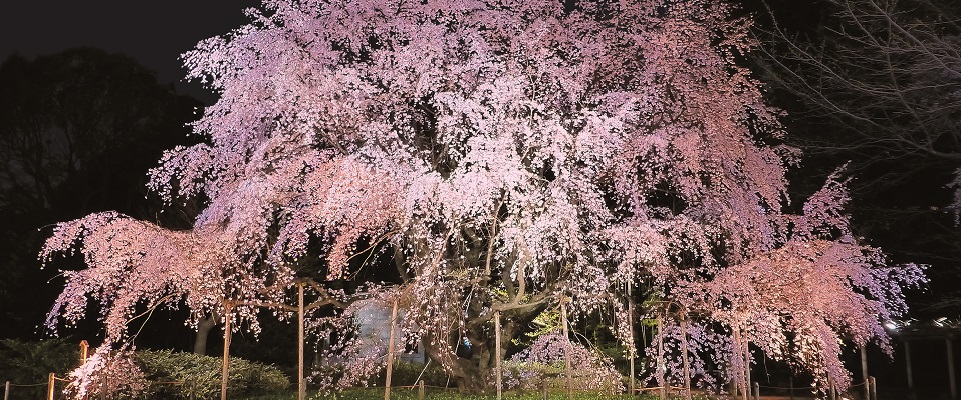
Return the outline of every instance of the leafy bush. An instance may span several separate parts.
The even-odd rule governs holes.
[[[39,341],[23,341],[12,339],[2,339],[0,343],[0,382],[5,381],[20,385],[46,383],[50,372],[54,372],[61,377],[79,364],[79,348],[75,345],[69,343],[62,339],[54,339]],[[11,400],[43,398],[47,390],[45,385],[30,387],[14,387],[11,391]]]
[[[449,381],[448,375],[439,364],[432,362],[428,364],[406,361],[395,361],[393,365],[392,378],[392,386],[412,386],[416,384],[419,376],[428,386],[446,386]],[[385,383],[386,369],[383,369],[377,376],[372,378],[368,383],[371,386],[378,386],[383,387]]]
[[[189,353],[173,352],[169,351],[136,351],[137,362],[150,382],[146,396],[153,398],[189,398],[191,391],[199,399],[218,398],[220,393],[222,359]],[[228,383],[228,396],[233,397],[248,396],[284,390],[290,385],[289,379],[275,366],[262,364],[233,357],[230,361]]]
[[[546,385],[553,388],[564,387],[568,378],[564,376],[565,366],[565,346],[569,351],[571,370],[571,383],[574,387],[611,394],[624,392],[623,377],[618,373],[609,359],[598,353],[579,344],[570,342],[567,338],[557,332],[538,336],[530,347],[521,351],[505,361],[505,386],[509,388],[530,391]]]

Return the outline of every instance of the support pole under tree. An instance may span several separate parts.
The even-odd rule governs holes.
[[[635,381],[635,364],[636,352],[635,347],[633,318],[634,310],[634,304],[632,292],[633,279],[628,284],[628,323],[630,335],[629,336],[629,344],[630,370],[630,391],[631,395],[634,395],[636,390]]]
[[[862,376],[864,384],[864,400],[870,400],[869,379],[868,362],[866,348],[866,344],[859,345],[859,351],[861,356]]]
[[[51,372],[48,376],[48,391],[47,400],[54,400],[55,384],[55,373]]]
[[[914,391],[914,386],[912,369],[911,356],[911,352],[910,341],[904,339],[905,351],[906,375],[908,388],[910,391]]]
[[[687,330],[686,315],[683,315],[680,322],[681,336],[683,369],[685,382],[685,398],[688,400],[692,399],[691,381],[690,377],[689,356],[688,351]]]
[[[501,400],[502,396],[502,381],[501,358],[501,337],[500,316],[500,312],[498,311],[494,313],[495,331],[495,360],[496,382],[497,400]]]
[[[950,395],[952,400],[957,400],[957,388],[955,374],[955,370],[953,348],[953,340],[950,336],[946,340],[946,347],[948,368],[950,391]]]
[[[663,319],[662,315],[658,315],[657,319],[658,339],[658,360],[657,364],[659,385],[661,387],[660,392],[660,400],[667,400],[667,392],[666,388],[667,384],[666,377],[666,368],[664,351],[663,332]]]
[[[11,386],[10,381],[6,381],[5,383],[4,396],[4,400],[9,400],[10,392],[10,388]]]
[[[305,400],[306,396],[306,387],[304,379],[304,282],[298,282],[298,400]]]
[[[395,346],[398,309],[398,301],[396,298],[393,303],[391,322],[391,328],[389,338],[389,345],[387,351],[387,368],[385,388],[385,400],[390,400],[392,368]]]
[[[88,352],[89,346],[88,342],[85,340],[81,340],[79,344],[80,350],[80,355],[81,365],[85,364],[87,360],[88,356]]]
[[[225,309],[224,320],[224,339],[223,352],[222,371],[221,394],[221,400],[227,400],[227,389],[229,373],[229,349],[232,331],[231,323],[232,319],[232,306],[229,302],[225,302],[224,305]]]
[[[562,322],[563,335],[565,339],[564,355],[565,357],[565,364],[566,386],[568,399],[572,399],[572,381],[570,361],[570,343],[568,327],[566,304],[566,299],[562,299],[560,306]]]
[[[750,349],[749,350],[750,343],[747,335],[748,334],[744,333],[742,334],[744,346],[744,357],[745,379],[744,385],[745,391],[745,400],[748,396],[748,392],[750,391],[751,373],[751,369],[750,362],[751,364]]]

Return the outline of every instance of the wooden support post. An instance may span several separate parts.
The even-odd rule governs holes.
[[[495,329],[495,362],[496,386],[497,400],[501,400],[502,396],[502,378],[501,359],[502,355],[501,350],[501,337],[500,316],[500,312],[498,311],[494,313]]]
[[[55,384],[55,373],[51,372],[48,376],[48,391],[47,400],[54,400]]]
[[[89,346],[88,342],[86,340],[82,340],[79,344],[80,350],[80,355],[81,365],[85,364],[87,360],[88,356],[88,352]]]
[[[744,348],[744,365],[745,373],[744,375],[745,379],[744,386],[745,390],[745,394],[744,398],[747,399],[750,390],[751,374],[751,365],[750,348],[749,350],[750,343],[746,333],[742,333]]]
[[[570,343],[567,316],[566,303],[566,299],[563,299],[560,304],[562,323],[563,335],[566,341],[564,350],[565,360],[566,387],[567,391],[567,396],[569,400],[572,398],[572,380],[570,362]]]
[[[224,341],[223,350],[222,371],[221,394],[221,400],[227,400],[227,391],[229,372],[229,352],[232,330],[231,324],[232,318],[232,304],[225,302],[224,327]]]
[[[630,333],[629,338],[630,378],[630,391],[631,395],[634,395],[636,391],[635,378],[635,369],[636,347],[634,336],[634,327],[633,323],[634,307],[634,300],[632,294],[632,290],[633,280],[628,283],[628,324]]]
[[[426,394],[425,384],[422,378],[418,383],[418,400],[424,400]]]
[[[657,319],[658,339],[658,360],[657,364],[658,374],[658,383],[661,388],[660,391],[660,400],[667,400],[667,392],[666,388],[668,385],[666,378],[666,367],[664,351],[663,332],[663,318],[660,314]]]
[[[306,400],[306,384],[304,378],[304,295],[304,282],[298,282],[297,287],[298,285],[298,400]]]
[[[759,387],[759,383],[757,382],[753,382],[753,396],[754,400],[760,400]]]
[[[794,391],[793,376],[789,376],[789,400],[794,400]]]
[[[11,385],[10,381],[6,381],[5,383],[4,396],[4,400],[9,400],[10,393],[10,389]]]
[[[861,356],[862,376],[864,384],[864,400],[870,400],[869,379],[868,362],[866,349],[866,345],[859,345],[859,351]]]
[[[828,396],[829,400],[837,400],[836,397],[836,393],[833,381],[832,379],[828,378]]]
[[[681,334],[682,356],[685,390],[685,397],[687,400],[691,400],[692,396],[689,361],[687,334],[686,314],[681,319],[680,324]]]
[[[389,337],[389,345],[387,351],[387,368],[385,388],[385,400],[390,400],[392,369],[393,360],[395,348],[395,341],[398,312],[398,300],[395,298],[393,305],[391,320],[391,329]]]
[[[869,400],[877,400],[877,396],[876,381],[875,377],[871,376],[870,378],[869,376]]]
[[[949,337],[946,340],[946,349],[948,366],[950,397],[953,400],[958,400],[957,391],[957,387],[956,383],[955,370],[953,348],[953,339]]]
[[[906,340],[904,341],[905,349],[906,373],[908,389],[913,392],[914,387],[912,367],[911,358],[911,354],[910,341]]]

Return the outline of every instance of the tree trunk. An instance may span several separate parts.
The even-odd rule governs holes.
[[[217,318],[213,314],[200,320],[197,325],[197,332],[193,349],[193,353],[200,355],[206,355],[207,351],[207,344],[209,333],[217,324]]]
[[[498,357],[495,347],[495,335],[488,324],[485,330],[482,325],[477,329],[470,329],[467,336],[472,345],[472,353],[470,358],[458,357],[453,353],[457,343],[452,343],[449,338],[425,337],[423,341],[426,355],[449,371],[459,390],[469,393],[478,393],[493,389],[485,379],[494,371],[497,363],[495,357]],[[532,317],[520,319],[525,323],[518,322],[516,313],[501,313],[501,352],[506,353],[511,340],[521,334],[524,328]],[[527,311],[520,317],[527,317]]]

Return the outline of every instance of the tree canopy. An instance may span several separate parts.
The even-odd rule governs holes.
[[[208,202],[189,231],[174,231],[115,213],[100,213],[58,225],[41,254],[79,251],[90,268],[66,273],[69,283],[52,311],[49,324],[83,318],[90,296],[103,305],[108,345],[123,343],[127,322],[138,306],[185,303],[198,317],[218,311],[237,327],[257,327],[255,306],[283,303],[305,256],[321,253],[319,280],[350,279],[358,267],[351,261],[384,252],[397,270],[398,282],[385,286],[382,296],[406,302],[411,337],[423,339],[429,354],[469,388],[483,388],[496,358],[490,321],[500,312],[506,344],[540,313],[564,303],[577,314],[611,313],[618,338],[629,343],[628,292],[657,299],[643,314],[663,316],[666,327],[659,333],[675,354],[691,340],[695,380],[706,386],[739,379],[750,344],[815,375],[820,383],[845,388],[851,381],[839,358],[841,339],[890,347],[880,321],[905,311],[902,289],[924,281],[918,265],[889,265],[880,250],[866,245],[851,230],[843,206],[849,200],[842,177],[832,177],[793,214],[788,211],[786,169],[798,159],[795,150],[779,144],[784,134],[776,109],[766,106],[759,83],[737,61],[754,46],[748,35],[750,20],[730,17],[730,6],[711,1],[582,2],[483,0],[374,1],[270,0],[249,12],[252,23],[203,42],[183,57],[192,77],[206,83],[221,96],[192,127],[206,142],[170,150],[151,174],[151,188],[171,201],[200,197]],[[471,357],[458,357],[451,337],[466,337],[474,349]],[[707,372],[715,367],[728,371],[719,379]],[[674,379],[684,371],[670,367]]]

